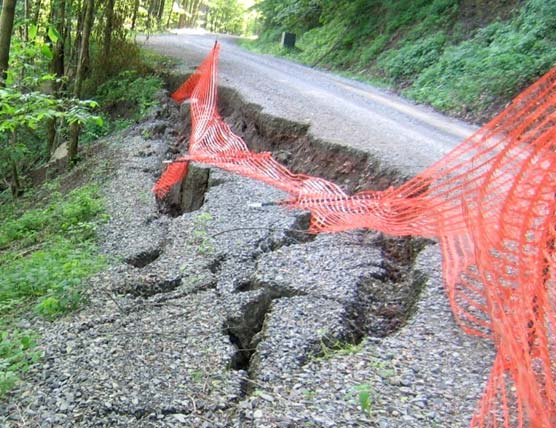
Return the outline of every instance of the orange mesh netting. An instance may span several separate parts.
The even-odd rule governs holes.
[[[444,278],[448,297],[456,320],[466,332],[491,339],[496,346],[497,356],[480,405],[471,423],[471,427],[517,427],[546,428],[556,426],[556,390],[555,362],[556,349],[555,286],[556,253],[554,249],[556,236],[555,196],[556,182],[556,69],[552,70],[519,96],[498,116],[426,170],[400,187],[378,192],[369,190],[349,196],[333,183],[322,179],[293,173],[272,159],[271,153],[252,153],[221,119],[216,109],[218,44],[214,48],[192,77],[172,96],[178,102],[190,98],[192,129],[188,154],[169,167],[153,190],[158,197],[163,197],[170,187],[184,177],[187,160],[201,162],[265,182],[289,193],[291,197],[282,203],[312,212],[312,232],[333,232],[359,228],[375,229],[391,235],[415,235],[439,239],[442,251]]]

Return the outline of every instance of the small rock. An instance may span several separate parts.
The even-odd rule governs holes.
[[[265,400],[271,402],[275,401],[274,400],[274,398],[270,395],[263,393],[262,393],[258,396]]]
[[[178,413],[172,415],[177,421],[181,423],[185,423],[187,422],[187,418],[186,415]]]

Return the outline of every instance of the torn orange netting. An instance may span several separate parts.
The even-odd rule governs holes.
[[[446,291],[456,320],[466,332],[491,339],[496,346],[497,356],[481,402],[471,423],[472,427],[514,427],[547,428],[556,426],[556,319],[555,315],[556,235],[555,193],[556,187],[556,69],[552,70],[516,98],[503,112],[433,165],[401,186],[380,192],[368,191],[348,195],[335,184],[319,178],[292,173],[273,159],[270,153],[253,153],[219,116],[216,106],[217,90],[217,61],[220,46],[216,45],[195,73],[172,97],[180,102],[189,97],[191,104],[192,129],[188,154],[167,169],[153,190],[159,198],[182,178],[183,165],[190,160],[207,164],[262,181],[288,192],[291,196],[283,204],[310,211],[312,215],[311,230],[315,232],[334,232],[360,228],[367,228],[398,236],[412,235],[435,238],[440,242]]]

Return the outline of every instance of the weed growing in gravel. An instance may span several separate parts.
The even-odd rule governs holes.
[[[370,384],[363,383],[361,384],[354,385],[350,392],[346,396],[347,400],[352,403],[356,402],[362,413],[368,416],[372,413],[373,396],[375,395],[375,392]]]
[[[373,391],[370,385],[366,384],[360,384],[355,387],[355,392],[356,390],[359,405],[361,410],[364,414],[369,415],[372,409],[372,397]]]
[[[190,244],[195,245],[197,249],[198,254],[204,255],[208,255],[214,253],[215,249],[209,234],[209,229],[210,223],[213,219],[213,216],[209,213],[201,213],[193,219],[193,231],[192,229]]]
[[[316,392],[313,390],[305,389],[303,392],[304,399],[308,401],[312,401],[314,400],[316,396]]]
[[[189,375],[190,375],[193,382],[201,384],[205,377],[205,374],[200,370],[195,370],[191,369],[190,371],[189,369]]]
[[[336,356],[349,355],[358,353],[362,350],[363,346],[362,342],[357,344],[336,340],[332,341],[327,338],[327,332],[324,330],[318,330],[317,333],[320,337],[320,342],[321,352],[317,358],[324,359],[330,359]]]
[[[380,376],[382,378],[389,378],[394,377],[396,373],[394,369],[385,361],[384,361],[376,359],[372,362],[372,365]]]

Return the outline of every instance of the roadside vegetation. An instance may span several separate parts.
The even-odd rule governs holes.
[[[107,260],[99,253],[95,241],[97,225],[106,219],[98,186],[88,184],[64,194],[59,191],[60,181],[56,180],[18,200],[17,204],[0,204],[0,216],[4,219],[0,229],[0,398],[19,380],[20,374],[28,368],[29,364],[38,360],[41,354],[33,349],[38,336],[33,329],[33,318],[38,317],[51,320],[79,307],[82,302],[81,288],[84,279],[103,268]]]
[[[42,357],[36,345],[40,342],[39,326],[66,315],[85,304],[83,288],[87,278],[103,269],[110,261],[98,251],[97,228],[107,220],[102,193],[103,180],[111,168],[111,161],[99,159],[97,154],[106,152],[106,143],[96,140],[140,121],[158,101],[156,96],[163,86],[161,75],[168,70],[168,60],[142,51],[133,39],[135,31],[151,31],[162,26],[158,11],[172,13],[165,1],[154,0],[144,4],[154,6],[146,11],[140,1],[114,0],[106,2],[55,0],[44,2],[3,0],[0,18],[0,401],[23,376],[26,370]],[[52,155],[64,147],[68,157],[52,161]]]
[[[262,16],[263,30],[258,40],[245,42],[246,46],[256,50],[284,56],[309,65],[344,72],[354,77],[389,87],[418,102],[429,104],[439,110],[471,120],[482,122],[490,117],[516,95],[556,63],[556,0],[503,1],[499,0],[417,0],[373,1],[367,0],[343,1],[313,0],[295,1],[261,0],[256,6]],[[296,49],[288,50],[280,47],[279,40],[283,30],[297,33]]]
[[[240,0],[108,0],[101,2],[90,0],[0,0],[0,356],[0,400],[22,378],[25,371],[41,357],[36,345],[40,340],[38,326],[66,315],[84,304],[83,287],[88,277],[103,269],[109,261],[99,252],[96,230],[107,219],[102,196],[102,180],[109,172],[111,159],[100,160],[107,144],[96,140],[140,121],[158,101],[157,95],[163,86],[162,76],[172,64],[168,59],[142,51],[134,39],[138,33],[148,34],[170,28],[201,26],[210,31],[240,34],[252,31],[254,12],[246,12],[247,3]]]

